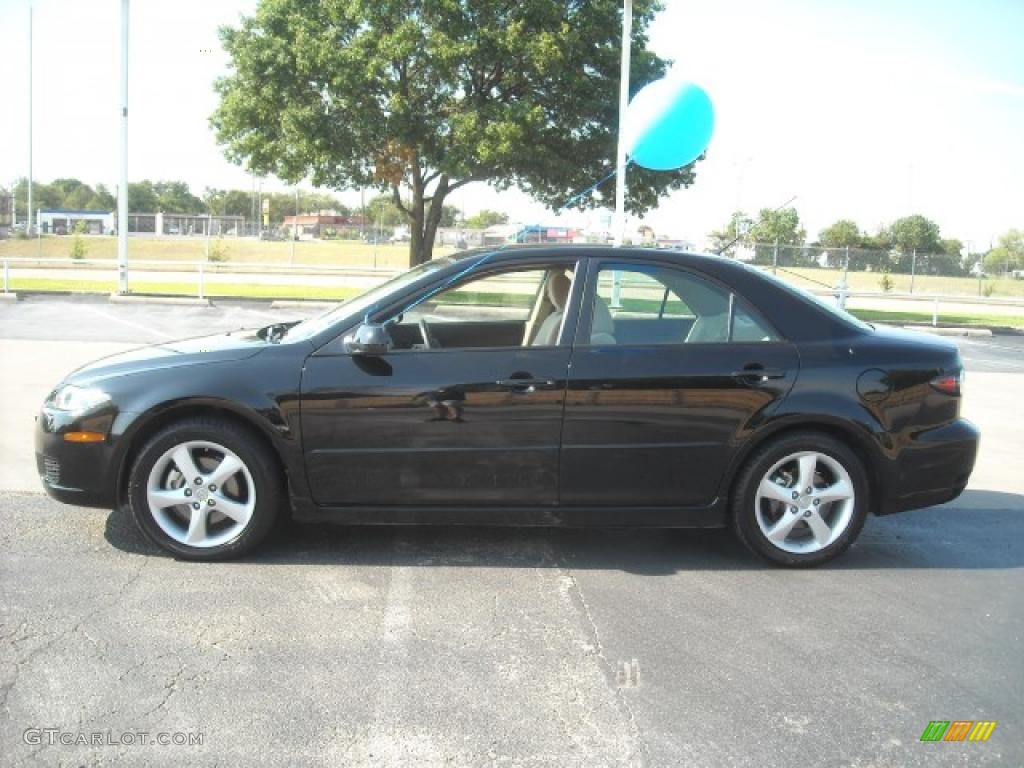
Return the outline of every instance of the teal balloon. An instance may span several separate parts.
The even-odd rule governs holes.
[[[663,78],[647,85],[639,91],[628,105],[624,122],[624,142],[631,161],[639,166],[653,170],[672,170],[693,162],[704,152],[710,141],[714,127],[714,109],[709,96],[701,87],[691,82],[674,78]]]

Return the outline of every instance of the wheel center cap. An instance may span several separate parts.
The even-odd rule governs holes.
[[[195,491],[195,497],[201,502],[206,501],[209,496],[209,491],[205,487],[201,487]]]

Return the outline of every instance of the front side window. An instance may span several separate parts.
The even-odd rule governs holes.
[[[778,336],[760,318],[731,292],[691,273],[662,266],[604,265],[598,272],[590,323],[590,345],[618,345],[683,344],[776,341]]]
[[[573,280],[572,268],[558,266],[487,274],[467,279],[428,298],[391,319],[387,326],[395,349],[447,349],[555,346],[559,341]]]

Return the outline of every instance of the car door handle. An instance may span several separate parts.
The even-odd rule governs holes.
[[[516,378],[499,380],[495,383],[499,387],[507,389],[514,393],[521,394],[531,394],[539,388],[549,388],[555,386],[555,381],[548,379]]]
[[[769,380],[783,378],[787,375],[785,370],[774,368],[768,368],[758,365],[750,365],[741,370],[732,373],[732,377],[737,379],[746,383],[757,384],[763,383]]]

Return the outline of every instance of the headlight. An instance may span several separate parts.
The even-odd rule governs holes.
[[[109,395],[98,388],[86,388],[73,385],[65,385],[58,388],[49,399],[47,404],[54,409],[71,413],[83,413],[109,401]]]

